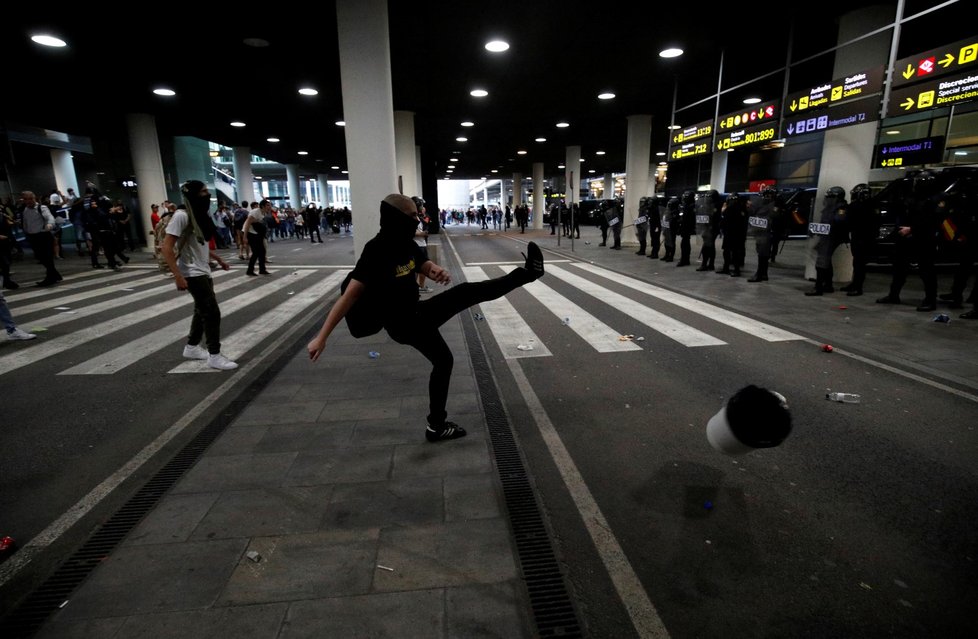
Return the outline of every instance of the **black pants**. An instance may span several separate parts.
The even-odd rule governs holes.
[[[689,234],[682,234],[680,237],[680,257],[679,264],[690,264],[691,250],[691,239]]]
[[[205,275],[186,278],[188,290],[194,301],[194,309],[187,341],[189,345],[195,346],[201,342],[202,338],[206,339],[207,349],[210,354],[217,354],[221,352],[220,332],[221,314],[216,298],[212,277]]]
[[[925,290],[924,303],[936,303],[937,297],[937,282],[935,264],[935,256],[936,248],[931,241],[918,241],[913,238],[901,238],[896,241],[893,263],[893,276],[891,282],[889,296],[893,298],[898,298],[909,274],[911,261],[916,257],[920,276]]]
[[[439,327],[462,311],[476,304],[499,298],[530,281],[525,269],[519,268],[497,279],[459,284],[443,292],[418,302],[413,316],[406,317],[403,323],[387,327],[388,333],[395,342],[412,346],[433,364],[429,380],[429,408],[428,423],[435,426],[443,424],[447,417],[446,407],[450,381],[454,361],[452,353],[439,331]]]
[[[317,241],[312,239],[315,233],[316,238],[320,243],[322,242],[320,232],[319,224],[312,224],[308,226],[311,243]]]
[[[115,231],[99,231],[101,246],[109,266],[113,268],[119,266],[122,261],[128,262],[128,259],[122,253],[121,240]]]
[[[46,274],[43,281],[50,283],[60,281],[61,277],[54,265],[54,257],[53,238],[51,233],[47,231],[43,231],[40,233],[29,234],[26,236],[36,258],[46,268]]]
[[[863,285],[865,280],[868,258],[872,243],[853,239],[850,244],[852,255],[853,274],[848,288],[852,291],[862,292]]]
[[[249,260],[247,272],[253,274],[256,261],[257,261],[260,273],[264,273],[267,271],[266,264],[266,249],[264,239],[261,235],[257,234],[248,233],[247,238],[251,252],[251,256]]]

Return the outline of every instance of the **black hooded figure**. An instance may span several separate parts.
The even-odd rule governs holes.
[[[840,288],[850,296],[862,296],[868,258],[875,243],[878,230],[876,221],[875,208],[871,200],[872,192],[868,184],[860,183],[853,187],[850,192],[850,201],[846,211],[846,215],[849,229],[850,245],[853,257],[853,274],[850,283]]]
[[[680,218],[678,231],[680,238],[680,258],[676,265],[678,267],[690,265],[691,249],[691,243],[690,238],[694,234],[696,225],[695,214],[695,195],[693,191],[685,191],[682,195],[680,203]]]
[[[454,356],[439,331],[439,327],[464,309],[486,301],[496,299],[544,275],[543,254],[534,242],[528,244],[525,264],[496,279],[458,284],[441,293],[421,299],[415,274],[421,273],[436,283],[449,284],[452,279],[447,271],[427,258],[414,240],[420,213],[412,199],[399,194],[390,194],[382,202],[380,208],[380,231],[364,247],[353,270],[341,286],[342,293],[329,312],[318,334],[307,346],[311,360],[316,361],[324,350],[328,336],[344,317],[352,336],[359,338],[385,330],[395,342],[412,346],[433,364],[428,384],[429,396],[426,436],[428,441],[435,442],[462,437],[467,433],[461,426],[447,420],[446,408]]]
[[[812,290],[805,292],[805,296],[820,296],[824,293],[834,293],[832,257],[837,247],[848,240],[848,230],[846,224],[846,209],[845,190],[838,186],[832,186],[826,193],[822,210],[819,216],[819,221],[809,225],[810,234],[815,238],[816,272],[815,285]]]
[[[665,262],[671,262],[674,260],[676,245],[675,239],[679,227],[681,216],[681,208],[680,201],[678,197],[673,196],[667,201],[667,205],[662,213],[661,224],[664,252],[662,259]]]

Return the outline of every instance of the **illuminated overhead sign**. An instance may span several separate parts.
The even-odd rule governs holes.
[[[946,107],[978,99],[978,68],[972,71],[919,83],[897,90],[891,91],[887,112],[888,117],[904,115],[935,108]]]
[[[943,159],[945,140],[943,136],[925,138],[878,145],[874,149],[873,168],[901,167],[937,163]]]
[[[978,62],[978,38],[971,38],[899,60],[893,66],[893,74],[890,87],[894,88],[924,80],[928,80],[958,72],[967,67],[975,67]]]
[[[789,113],[796,113],[808,110],[827,107],[842,102],[863,97],[881,92],[883,87],[885,68],[881,65],[871,69],[850,75],[816,87],[789,94],[786,100],[786,107]]]
[[[700,140],[702,141],[687,142],[681,145],[672,147],[670,153],[670,158],[676,160],[705,154],[710,152],[710,140]]]
[[[768,123],[750,127],[744,127],[737,129],[727,130],[717,134],[716,142],[714,148],[718,151],[729,150],[745,146],[769,142],[777,138],[778,124],[775,119]]]
[[[776,120],[779,114],[777,101],[771,103],[760,105],[752,109],[747,109],[728,114],[718,119],[717,127],[720,131],[736,129],[743,127],[756,125],[768,120]]]
[[[672,144],[680,144],[708,136],[712,136],[713,132],[713,120],[708,120],[698,124],[683,128],[674,133],[672,139]]]
[[[872,97],[845,103],[826,110],[812,112],[785,118],[782,129],[784,137],[789,137],[877,121],[879,119],[880,103],[878,97]]]

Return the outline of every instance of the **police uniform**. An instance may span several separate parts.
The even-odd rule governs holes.
[[[730,193],[721,210],[721,225],[723,237],[723,266],[717,273],[728,274],[733,277],[739,277],[745,261],[749,211],[746,201],[736,193]]]
[[[638,255],[646,255],[647,237],[649,226],[649,197],[641,197],[639,207],[639,216],[635,219],[634,226],[637,239],[639,243],[639,250],[635,253]]]
[[[673,197],[668,200],[666,207],[661,211],[661,228],[664,253],[662,260],[665,262],[672,262],[674,259],[676,247],[675,239],[679,224],[680,216],[680,202],[678,197]]]
[[[609,228],[611,229],[613,237],[613,245],[609,248],[617,250],[621,249],[621,231],[623,227],[622,212],[622,207],[620,201],[616,200],[611,207],[607,209],[605,213],[607,218]]]
[[[696,224],[695,215],[695,194],[691,191],[687,191],[682,194],[680,205],[680,216],[678,232],[680,239],[680,258],[676,265],[677,267],[690,265],[691,247],[690,239],[695,231]]]
[[[816,239],[814,248],[816,257],[816,277],[814,289],[805,292],[805,296],[819,296],[825,293],[834,293],[832,257],[837,247],[848,240],[848,232],[846,224],[846,207],[845,192],[843,188],[838,186],[828,188],[822,210],[819,215],[818,221],[809,224],[809,234]]]
[[[768,281],[768,266],[772,253],[773,246],[777,241],[774,229],[778,212],[774,189],[767,189],[762,192],[761,204],[748,217],[748,234],[754,237],[755,248],[758,258],[758,266],[754,275],[747,282]]]
[[[658,197],[653,196],[648,199],[645,214],[648,220],[650,249],[647,256],[652,259],[659,259],[659,254],[661,246],[661,237],[662,229],[661,225],[662,213],[662,208],[661,203]]]
[[[868,259],[876,239],[877,231],[876,218],[874,213],[875,207],[870,200],[871,192],[870,187],[866,184],[857,184],[850,192],[850,201],[846,209],[846,215],[849,232],[849,239],[853,260],[853,273],[851,282],[840,288],[850,296],[857,296],[862,295]]]
[[[720,232],[720,211],[722,203],[719,193],[714,189],[700,196],[696,202],[696,228],[702,240],[702,262],[697,271],[713,271],[716,253],[716,239]]]

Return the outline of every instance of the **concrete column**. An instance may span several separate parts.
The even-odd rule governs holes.
[[[814,211],[816,216],[820,214],[824,205],[825,194],[831,186],[840,186],[848,193],[855,184],[868,182],[872,160],[871,154],[876,142],[877,121],[828,131],[825,133],[819,171],[818,189]],[[887,62],[889,54],[888,43],[879,38],[868,38],[837,51],[832,78],[839,78]],[[892,8],[874,6],[850,12],[841,17],[838,42],[844,42],[887,23],[892,19]],[[844,244],[837,249],[833,256],[833,280],[845,284],[852,279],[852,255],[848,245]],[[813,279],[815,275],[815,254],[813,249],[814,241],[809,237],[809,249],[805,272],[806,279]]]
[[[523,177],[521,173],[513,173],[513,207],[520,205],[523,203],[522,191]]]
[[[337,24],[345,134],[354,226],[354,257],[358,257],[365,244],[379,231],[379,204],[386,196],[397,191],[388,16],[386,0],[337,0]]]
[[[301,196],[298,171],[298,165],[294,164],[286,164],[287,180],[287,188],[291,207],[295,210],[300,210],[301,206]]]
[[[612,173],[607,173],[604,177],[604,186],[603,199],[613,199],[614,195],[614,178]]]
[[[410,197],[421,194],[418,188],[417,152],[415,141],[414,113],[409,111],[394,111],[395,156],[398,187],[399,192]]]
[[[651,152],[651,131],[652,115],[633,115],[627,117],[626,176],[626,184],[623,215],[623,225],[627,226],[633,223],[638,214],[640,198],[645,196],[648,191],[648,181]],[[638,245],[634,232],[623,234],[622,242],[626,245]]]
[[[168,198],[161,157],[157,130],[154,116],[147,114],[128,114],[127,121],[131,154],[137,185],[137,194],[139,209],[137,213],[140,223],[133,231],[142,230],[148,234],[152,229],[150,204],[159,203]],[[151,248],[153,243],[148,236],[144,239]]]
[[[729,152],[715,152],[712,154],[711,169],[711,188],[716,190],[721,193],[726,193],[726,179],[729,156]]]
[[[543,215],[545,206],[544,179],[544,164],[540,162],[535,162],[532,167],[533,175],[533,191],[532,228],[539,230],[543,229]]]
[[[581,182],[581,146],[568,146],[565,150],[565,188],[566,196],[565,201],[569,207],[573,203],[578,203],[580,200],[578,195]]]
[[[238,205],[243,201],[252,202],[258,200],[254,188],[254,179],[251,168],[251,155],[249,147],[233,147],[233,157],[234,173],[236,185],[236,197]]]
[[[76,195],[80,196],[82,190],[80,190],[70,151],[63,149],[52,149],[50,150],[52,165],[54,172],[56,185],[59,191],[66,194],[69,187],[75,191]],[[39,198],[43,195],[39,193]]]
[[[317,174],[318,186],[320,193],[320,207],[325,208],[329,206],[328,177],[326,174]]]

